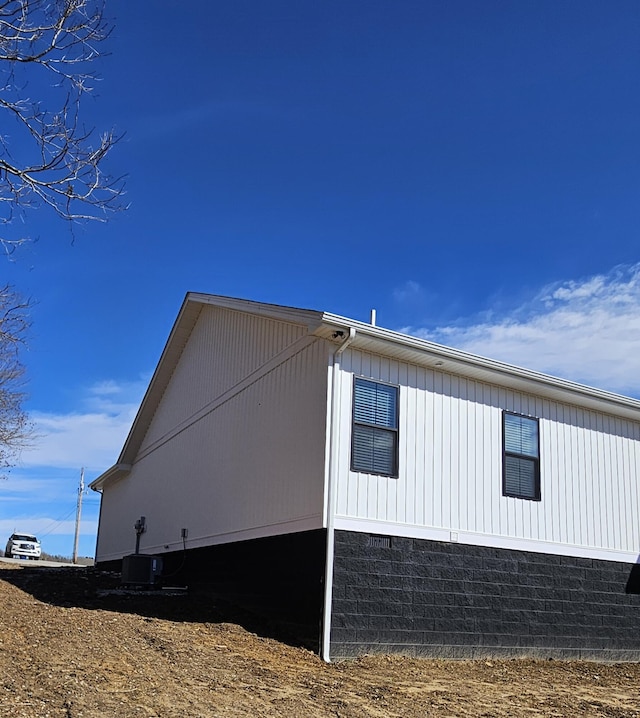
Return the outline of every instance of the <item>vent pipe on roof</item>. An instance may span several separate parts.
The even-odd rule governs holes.
[[[372,326],[376,326],[376,311],[375,309],[371,309],[370,316],[370,323]]]

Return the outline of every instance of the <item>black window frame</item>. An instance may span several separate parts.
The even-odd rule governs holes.
[[[351,436],[351,454],[350,469],[354,472],[393,478],[399,478],[399,385],[393,384],[363,376],[354,376],[353,382]],[[356,386],[359,381],[395,389],[395,427],[389,427],[356,420]],[[370,470],[370,468],[357,465],[355,448],[356,426],[366,427],[393,437],[392,472]]]
[[[540,445],[540,425],[539,418],[537,417],[504,410],[502,421],[502,493],[504,497],[516,498],[524,500],[541,501]],[[507,416],[514,416],[536,423],[536,456],[507,450],[506,433]],[[509,458],[533,463],[534,469],[534,487],[533,496],[520,492],[509,491],[507,485],[507,462]]]

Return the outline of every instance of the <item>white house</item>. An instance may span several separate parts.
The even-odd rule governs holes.
[[[208,582],[217,590],[283,611],[306,626],[325,660],[376,650],[435,656],[527,655],[627,659],[640,659],[640,590],[636,575],[640,541],[640,401],[473,355],[337,315],[190,292],[185,299],[118,462],[91,484],[102,496],[96,560],[99,566],[114,567],[133,550],[135,520],[147,518],[139,552],[163,557],[165,569],[182,570],[187,580]]]

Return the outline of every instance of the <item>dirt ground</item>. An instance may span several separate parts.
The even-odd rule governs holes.
[[[640,715],[640,664],[612,664],[521,660],[439,661],[379,656],[327,665],[311,652],[263,636],[266,632],[248,618],[186,594],[138,596],[119,593],[117,577],[85,569],[0,565],[0,717],[15,718],[55,717],[70,718],[196,718],[201,716],[310,718],[330,716],[345,718],[384,718],[545,716],[631,718]]]

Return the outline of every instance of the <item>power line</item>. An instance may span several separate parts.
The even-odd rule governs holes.
[[[45,530],[40,532],[40,536],[46,536],[50,534],[56,527],[67,519],[76,511],[76,507],[73,507],[67,514],[62,517],[52,521],[46,528]]]

